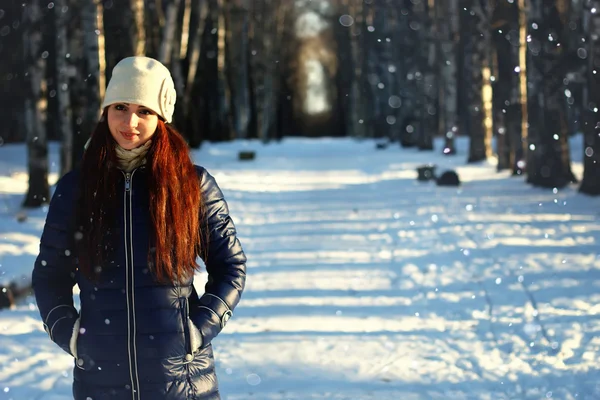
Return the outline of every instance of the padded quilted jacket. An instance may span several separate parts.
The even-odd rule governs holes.
[[[207,283],[201,296],[196,293],[192,280],[170,284],[157,283],[149,269],[147,260],[150,226],[149,201],[145,167],[140,167],[116,182],[121,199],[117,208],[115,225],[120,233],[112,256],[103,267],[101,280],[93,283],[78,272],[73,250],[74,236],[74,216],[80,176],[77,170],[66,174],[58,183],[50,205],[40,244],[40,252],[35,262],[32,278],[34,291],[44,328],[54,342],[74,357],[73,394],[75,400],[220,400],[211,341],[222,329],[238,303],[245,285],[245,257],[225,200],[214,178],[203,167],[196,167],[200,181],[208,227],[208,252],[204,260],[208,274]],[[76,283],[80,289],[80,311],[73,306],[73,288]]]

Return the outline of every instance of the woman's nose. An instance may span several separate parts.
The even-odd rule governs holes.
[[[128,126],[133,128],[137,127],[139,118],[136,114],[137,113],[130,112],[132,113],[128,113],[125,118]]]

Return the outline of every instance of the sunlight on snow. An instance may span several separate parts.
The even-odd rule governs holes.
[[[231,321],[215,342],[220,381],[229,400],[294,398],[413,399],[450,399],[549,398],[596,398],[597,362],[600,352],[600,271],[598,214],[596,200],[579,195],[574,185],[558,191],[534,189],[524,183],[524,178],[496,172],[493,160],[476,165],[464,165],[467,140],[457,139],[459,156],[451,158],[399,149],[375,150],[374,141],[324,140],[295,139],[264,145],[251,141],[209,144],[193,154],[216,178],[226,196],[248,259],[248,287]],[[69,399],[72,359],[53,347],[28,303],[0,316],[0,381],[13,398],[40,398],[50,389],[56,400]],[[11,277],[30,273],[46,210],[29,211],[27,221],[19,224],[13,217],[23,193],[4,196],[6,208],[0,215],[0,273]],[[416,182],[415,168],[425,161],[437,163],[441,169],[457,169],[464,184],[457,189]],[[17,192],[25,165],[16,157],[10,175],[0,175],[11,184],[6,193]],[[581,175],[581,138],[573,138],[574,172]],[[251,163],[236,162],[237,151],[250,148],[257,151],[257,160]],[[0,148],[2,162],[19,149]],[[205,272],[195,279],[198,288],[206,282]]]

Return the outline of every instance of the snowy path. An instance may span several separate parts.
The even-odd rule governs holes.
[[[459,171],[466,184],[459,190],[415,182],[414,166],[432,159],[428,154],[396,149],[375,151],[372,142],[294,140],[260,148],[257,162],[244,165],[233,161],[240,144],[207,145],[195,158],[214,174],[226,193],[241,239],[249,258],[247,292],[228,327],[214,342],[224,400],[319,399],[559,399],[563,400],[600,399],[600,262],[598,247],[600,232],[598,200],[579,196],[574,187],[556,193],[529,188],[519,179],[495,173],[493,165],[461,166]],[[26,304],[16,310],[0,312],[0,399],[67,400],[70,392],[71,360],[54,347],[41,329],[34,306]],[[446,165],[463,165],[463,155],[453,160],[434,159]]]

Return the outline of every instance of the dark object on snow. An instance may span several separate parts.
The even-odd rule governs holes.
[[[381,150],[386,149],[388,147],[388,143],[384,142],[380,142],[376,144],[376,149]]]
[[[427,181],[435,179],[435,170],[436,166],[434,165],[422,165],[424,166],[417,167],[418,177],[416,178],[420,181]]]
[[[0,309],[9,308],[15,304],[14,297],[12,293],[12,290],[8,287],[0,287]]]
[[[254,160],[255,158],[255,152],[253,151],[240,151],[238,154],[238,159],[241,161],[245,161]]]
[[[436,182],[438,186],[460,186],[460,180],[458,175],[455,171],[451,170],[447,171],[446,171],[440,176],[436,179]]]
[[[27,220],[27,214],[23,212],[19,212],[16,217],[17,221],[21,223],[26,222]]]
[[[19,299],[24,298],[34,293],[31,287],[18,287],[14,282],[6,286],[0,286],[0,309],[13,307]]]

